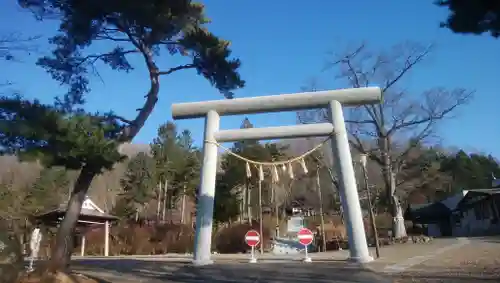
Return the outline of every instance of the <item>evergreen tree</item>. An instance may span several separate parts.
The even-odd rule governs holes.
[[[250,140],[246,140],[244,141],[238,141],[234,143],[234,145],[233,149],[237,152],[242,152],[245,147],[248,146],[256,145],[258,142],[259,141]],[[247,117],[245,117],[240,127],[240,129],[247,129],[254,128],[253,124],[250,121]]]
[[[155,160],[146,154],[141,152],[129,162],[124,176],[121,180],[121,185],[123,189],[123,192],[120,196],[120,200],[119,213],[128,218],[139,215],[154,195],[154,191],[156,183],[155,168]]]
[[[158,135],[153,141],[151,145],[151,151],[154,159],[155,159],[158,172],[158,182],[168,185],[167,190],[167,200],[168,208],[171,209],[176,202],[183,196],[193,197],[199,184],[200,161],[201,155],[199,150],[194,146],[190,131],[185,130],[178,134],[175,124],[168,122],[158,128]]]
[[[235,220],[239,216],[240,212],[240,201],[235,193],[229,185],[230,184],[225,183],[223,177],[225,175],[218,174],[216,180],[216,191],[214,199],[214,214],[213,218],[215,223],[226,223]]]
[[[249,207],[255,206],[258,202],[252,201],[252,192],[258,181],[259,177],[259,170],[254,165],[250,164],[251,174],[250,178],[247,177],[246,162],[230,154],[226,154],[222,157],[221,164],[222,177],[220,177],[221,187],[230,188],[232,192],[237,188],[245,187],[243,198],[247,206],[247,213],[251,213]],[[283,152],[286,147],[272,143],[262,144],[257,141],[239,141],[234,143],[234,145],[231,149],[231,151],[246,158],[257,161],[264,161],[279,160],[284,155]],[[248,118],[245,118],[241,128],[249,128],[253,127]]]
[[[447,174],[452,178],[452,183],[454,188],[463,189],[482,189],[491,188],[493,176],[500,176],[500,164],[491,156],[487,156],[479,154],[468,154],[462,150],[461,150],[455,154],[444,158],[441,164],[441,170]]]
[[[67,201],[70,182],[67,172],[64,168],[47,168],[42,170],[39,177],[31,187],[27,193],[27,195],[23,203],[24,207],[28,208],[31,215],[34,215],[54,209],[58,208]]]
[[[171,122],[166,122],[168,123],[162,125],[158,128],[157,135],[153,140],[150,146],[152,155],[156,163],[158,181],[163,183],[170,178],[171,167],[173,162],[180,160],[180,153],[179,149],[176,144],[177,140],[177,129],[175,124]]]
[[[434,2],[439,6],[448,8],[449,14],[447,20],[441,23],[441,26],[447,28],[456,33],[467,34],[482,34],[488,31],[493,37],[498,38],[500,35],[500,6],[498,0],[438,0]]]

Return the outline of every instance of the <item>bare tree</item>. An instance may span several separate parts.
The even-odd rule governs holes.
[[[325,146],[311,154],[310,157],[314,163],[318,166],[317,170],[323,171],[327,174],[322,174],[327,176],[330,184],[332,200],[333,203],[332,208],[336,207],[341,198],[339,187],[338,177],[334,171],[334,163],[333,156],[331,156],[331,147],[329,144],[332,141],[329,141],[327,146]],[[338,213],[339,213],[341,217],[342,223],[344,223],[343,210],[342,206],[340,204]],[[317,173],[319,176],[319,171]]]
[[[293,192],[293,188],[296,183],[296,178],[291,178],[286,174],[280,174],[280,180],[276,184],[272,184],[273,196],[273,201],[275,209],[276,216],[278,221],[286,219],[286,211],[289,207],[293,201],[294,196]]]
[[[37,50],[36,46],[33,42],[40,38],[39,36],[31,37],[25,37],[18,33],[10,33],[6,34],[0,35],[0,60],[11,61],[15,61],[19,60],[19,54],[28,55]]]
[[[345,116],[352,147],[362,153],[368,154],[369,158],[380,166],[387,198],[390,202],[390,211],[393,217],[393,235],[398,238],[406,236],[406,232],[399,195],[395,192],[398,185],[398,174],[405,165],[408,155],[416,145],[436,134],[436,128],[441,121],[448,117],[460,106],[465,104],[471,99],[473,91],[461,88],[447,89],[440,87],[431,88],[419,94],[415,94],[402,86],[409,73],[428,56],[432,50],[432,46],[425,46],[411,42],[406,42],[394,46],[387,51],[371,52],[365,43],[350,51],[342,54],[332,54],[333,58],[328,62],[326,70],[337,69],[336,78],[344,82],[347,86],[356,88],[377,85],[381,87],[383,94],[383,102],[378,105],[369,105],[351,109],[346,109]],[[317,122],[327,119],[325,110],[301,112],[301,122]]]
[[[19,62],[20,55],[30,55],[31,53],[36,51],[36,47],[35,42],[39,37],[25,37],[18,33],[9,33],[5,34],[0,34],[0,61],[15,61]],[[12,84],[8,80],[0,82],[0,87],[8,86]]]

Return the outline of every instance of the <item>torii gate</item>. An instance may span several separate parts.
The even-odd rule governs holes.
[[[350,256],[350,260],[362,263],[368,262],[373,260],[369,253],[365,232],[355,176],[345,124],[342,106],[356,106],[381,103],[382,95],[380,88],[376,87],[368,87],[325,91],[311,92],[222,100],[175,104],[171,105],[173,120],[199,118],[205,117],[204,141],[203,146],[203,160],[201,172],[201,181],[198,199],[194,248],[194,265],[205,265],[213,263],[211,259],[211,247],[214,201],[218,150],[216,143],[247,140],[282,139],[333,135],[332,144],[333,155],[338,161],[336,169],[339,180],[341,201],[347,222],[347,228]],[[220,115],[253,114],[271,112],[293,111],[322,108],[328,108],[330,122],[314,124],[261,128],[219,130]]]

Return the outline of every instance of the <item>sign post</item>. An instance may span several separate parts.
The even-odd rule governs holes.
[[[253,230],[249,230],[245,235],[245,241],[247,244],[247,245],[251,247],[251,256],[250,263],[256,263],[257,261],[256,257],[255,256],[255,248],[260,242],[260,235],[257,231]]]
[[[304,262],[312,262],[311,258],[308,255],[308,246],[312,243],[313,239],[313,235],[312,231],[306,228],[301,228],[297,235],[300,243],[305,246],[305,257]]]

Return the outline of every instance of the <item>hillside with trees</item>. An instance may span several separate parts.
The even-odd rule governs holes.
[[[192,225],[195,213],[196,191],[198,186],[201,154],[187,130],[178,131],[174,123],[168,122],[158,128],[158,137],[149,145],[129,145],[129,149],[122,149],[130,154],[130,158],[115,165],[113,169],[96,178],[91,185],[89,196],[106,211],[118,216],[125,222],[130,221],[138,223],[143,221]],[[491,156],[461,151],[453,152],[437,147],[419,146],[412,154],[411,162],[400,179],[400,194],[402,205],[427,203],[442,199],[464,189],[489,188],[494,176],[500,176],[500,163]],[[4,156],[0,159],[2,163],[1,182],[1,195],[0,216],[11,221],[16,231],[28,233],[30,229],[29,217],[47,211],[67,202],[71,188],[77,177],[77,172],[60,167],[46,168],[35,162],[18,162],[14,157]],[[321,181],[322,199],[320,203],[314,191],[314,175],[301,173],[301,168],[296,168],[293,180],[285,173],[280,173],[280,181],[275,185],[267,177],[263,185],[262,204],[264,211],[282,221],[287,218],[287,211],[294,202],[318,211],[320,207],[329,215],[340,215],[340,199],[334,173],[334,165],[328,156],[329,147],[325,146],[307,161],[307,166],[312,173],[318,167]],[[217,180],[215,219],[222,226],[234,222],[241,223],[259,221],[259,205],[256,184],[258,175],[255,171],[248,179],[244,162],[227,153],[222,153],[221,164]],[[306,148],[310,148],[318,143],[318,139],[298,139],[276,143],[238,142],[229,150],[253,160],[278,160],[299,155]],[[385,193],[385,182],[377,177],[380,168],[374,160],[368,166],[372,194],[376,196],[374,203],[378,213],[390,212]],[[360,185],[360,197],[364,200],[364,193]],[[354,161],[359,153],[353,149]],[[356,171],[359,172],[359,165],[355,164]],[[363,179],[358,173],[359,183]],[[243,124],[250,122],[247,118]],[[12,207],[8,203],[17,204]]]

